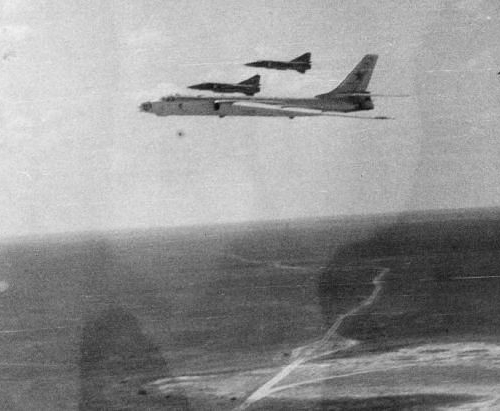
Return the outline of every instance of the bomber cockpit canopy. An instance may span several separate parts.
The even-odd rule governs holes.
[[[170,102],[175,100],[175,96],[171,95],[163,97],[161,99],[162,102]]]

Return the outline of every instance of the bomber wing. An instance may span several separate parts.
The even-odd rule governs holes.
[[[376,116],[372,117],[355,115],[341,114],[330,112],[325,112],[321,110],[280,104],[273,101],[245,101],[226,99],[228,100],[216,100],[215,102],[219,107],[222,116],[230,110],[233,114],[236,112],[240,112],[241,114],[261,116],[286,116],[292,118],[296,116],[329,116],[362,119],[382,120],[393,119],[385,116]]]
[[[257,102],[239,101],[232,104],[233,107],[244,110],[254,111],[269,115],[280,115],[292,117],[297,116],[315,116],[322,115],[322,111],[318,110],[310,109],[299,107],[292,107],[275,104],[266,103],[262,102]]]

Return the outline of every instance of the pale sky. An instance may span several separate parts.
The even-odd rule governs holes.
[[[2,0],[0,11],[0,235],[216,223],[255,220],[388,212],[419,209],[500,206],[500,77],[500,3],[496,0],[478,1],[351,1],[167,1],[52,1]],[[237,82],[258,73],[262,76],[261,96],[312,96],[333,89],[367,52],[380,55],[369,89],[374,93],[411,94],[405,99],[374,98],[375,110],[368,114],[393,116],[397,120],[384,122],[335,118],[278,118],[158,117],[138,112],[138,104],[173,92],[194,93],[184,87],[205,81]],[[250,68],[242,64],[259,59],[289,59],[311,51],[313,68],[305,74]]]

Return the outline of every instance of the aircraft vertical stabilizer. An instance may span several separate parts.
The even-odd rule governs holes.
[[[358,64],[344,80],[340,85],[330,92],[315,96],[319,98],[328,98],[333,97],[338,94],[349,93],[362,93],[366,91],[378,58],[378,55],[373,54],[369,54],[364,56],[362,60]]]
[[[312,53],[308,52],[290,61],[293,62],[301,62],[310,63],[311,55],[311,54]]]
[[[238,84],[245,85],[259,85],[260,81],[260,75],[256,75],[252,77],[238,83]]]

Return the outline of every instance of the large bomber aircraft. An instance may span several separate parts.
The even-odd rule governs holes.
[[[374,105],[371,99],[374,95],[366,90],[378,58],[378,55],[370,54],[365,56],[339,86],[329,92],[318,95],[313,98],[293,98],[235,97],[231,98],[219,97],[183,96],[179,95],[163,97],[159,101],[142,103],[139,107],[141,111],[154,114],[158,116],[181,115],[215,115],[220,117],[231,116],[283,116],[291,118],[298,116],[329,116],[352,117],[356,116],[336,113],[346,113],[373,109]],[[373,117],[357,116],[361,118],[376,119],[387,119],[387,117]]]
[[[259,74],[254,76],[237,84],[219,83],[203,83],[190,86],[188,88],[192,89],[203,90],[207,90],[215,92],[230,93],[241,93],[252,96],[260,91],[260,78]]]
[[[292,60],[287,62],[283,61],[261,60],[245,64],[246,66],[264,68],[268,69],[287,70],[295,70],[303,74],[311,68],[311,53],[308,52]]]

